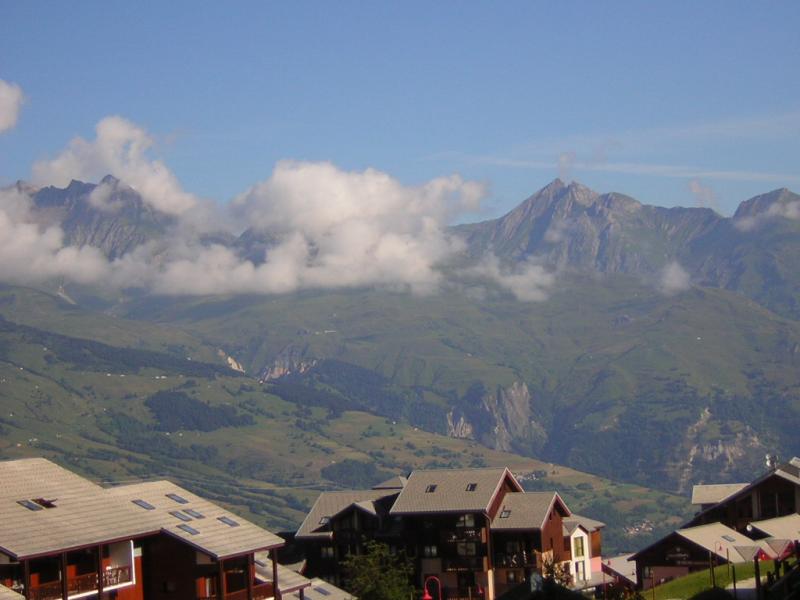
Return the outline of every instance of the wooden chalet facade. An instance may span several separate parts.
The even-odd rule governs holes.
[[[307,564],[305,574],[341,584],[340,562],[346,555],[362,553],[366,541],[375,540],[386,543],[393,551],[402,552],[414,561],[416,585],[420,586],[432,574],[441,580],[445,600],[476,599],[493,600],[506,591],[528,580],[534,572],[541,572],[545,561],[563,562],[570,558],[564,544],[563,519],[572,515],[556,492],[525,493],[508,468],[451,470],[416,470],[406,479],[397,477],[370,490],[322,493],[294,538],[305,546]]]
[[[284,540],[165,480],[104,489],[42,458],[0,462],[0,559],[0,598],[25,598],[33,600],[92,598],[115,598],[119,600],[263,600],[280,597],[274,586],[278,581],[275,553]],[[255,552],[270,552],[274,577],[257,576]]]

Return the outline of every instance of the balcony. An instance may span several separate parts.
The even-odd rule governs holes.
[[[444,530],[442,533],[442,541],[448,543],[448,542],[469,541],[481,541],[482,537],[482,529],[478,528],[457,528],[450,530]]]
[[[98,578],[97,573],[90,573],[68,578],[67,582],[68,598],[72,598],[96,593],[98,589]],[[106,569],[103,573],[103,590],[111,588],[115,589],[132,582],[130,566],[121,566]],[[60,600],[62,596],[62,584],[60,580],[44,583],[37,586],[32,586],[29,600]]]
[[[505,568],[513,568],[536,567],[537,565],[536,554],[524,551],[518,551],[520,552],[496,554],[494,563],[496,567]]]
[[[268,600],[274,597],[274,591],[272,583],[263,583],[253,585],[253,595],[252,596],[253,600]],[[248,591],[245,589],[232,592],[229,592],[224,595],[224,600],[248,600]],[[217,595],[200,597],[197,600],[217,600]]]
[[[475,556],[462,556],[458,557],[446,557],[442,558],[442,570],[447,572],[466,571],[485,571],[486,569],[485,557]]]

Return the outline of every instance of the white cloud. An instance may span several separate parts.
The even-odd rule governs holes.
[[[549,292],[555,281],[555,275],[547,271],[544,267],[531,261],[527,261],[510,267],[501,266],[499,259],[494,255],[486,255],[479,264],[462,271],[464,275],[487,278],[513,293],[518,300],[525,302],[543,301],[547,299]]]
[[[438,178],[418,186],[406,186],[380,171],[346,172],[328,163],[280,162],[270,178],[246,191],[229,207],[232,214],[218,215],[218,222],[236,220],[250,224],[274,242],[262,261],[243,260],[233,249],[220,244],[201,244],[191,218],[179,216],[178,225],[163,239],[146,244],[110,263],[94,248],[64,248],[62,231],[57,227],[42,231],[27,219],[31,201],[14,196],[14,221],[8,214],[2,239],[9,242],[1,259],[15,249],[16,264],[27,265],[26,269],[0,272],[0,279],[40,281],[59,276],[83,283],[95,282],[119,288],[139,286],[157,293],[198,295],[236,293],[284,293],[307,288],[380,287],[423,293],[435,292],[441,280],[439,265],[464,248],[461,240],[446,233],[446,225],[456,215],[479,208],[484,187],[456,176]],[[104,210],[113,210],[117,201],[111,197],[112,183],[96,187],[88,201]],[[62,156],[64,163],[83,153],[81,141],[77,152]],[[75,269],[67,269],[69,260],[75,260]],[[49,260],[25,259],[42,255]],[[194,212],[202,212],[202,202]]]
[[[111,116],[103,119],[96,125],[96,138],[90,141],[77,137],[71,140],[67,148],[53,159],[37,162],[33,167],[33,178],[36,183],[64,186],[72,179],[95,181],[108,174],[113,175],[128,184],[141,194],[145,202],[160,212],[171,215],[181,215],[198,206],[200,200],[183,189],[175,176],[162,161],[152,158],[149,154],[154,144],[153,137],[140,127],[121,117]]]
[[[24,95],[22,90],[17,84],[6,82],[0,78],[0,133],[10,129],[16,125],[22,105],[24,101]]]
[[[30,203],[18,190],[13,189],[0,191],[0,280],[9,282],[26,284],[54,278],[63,278],[80,283],[95,283],[109,274],[109,263],[98,249],[87,246],[80,248],[63,245],[63,231],[57,226],[42,229],[39,225],[28,220]]]
[[[659,288],[664,294],[671,295],[690,289],[691,284],[689,275],[677,261],[670,261],[662,270],[660,274],[659,284]]]
[[[696,207],[707,207],[716,210],[718,209],[718,204],[716,194],[712,187],[703,184],[699,179],[695,178],[688,181],[688,187],[695,200]]]

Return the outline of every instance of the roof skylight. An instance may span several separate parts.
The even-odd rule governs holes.
[[[430,484],[426,487],[425,492],[426,493],[432,493],[436,491],[437,487],[437,485],[435,484]]]
[[[177,518],[182,521],[187,522],[192,521],[192,518],[183,513],[179,511],[169,511],[169,514]]]
[[[31,511],[39,511],[43,510],[43,507],[34,502],[30,500],[18,500],[17,503]]]
[[[731,542],[735,542],[736,541],[735,538],[729,535],[722,535],[721,537],[727,541]]]
[[[324,517],[321,517],[318,524],[321,525],[327,525],[330,521],[330,517],[326,516],[322,516]]]
[[[499,518],[503,519],[508,518],[510,517],[511,511],[510,509],[503,509],[500,514]]]
[[[205,517],[204,515],[197,511],[193,509],[184,509],[183,512],[192,517],[196,519],[204,519]]]
[[[167,496],[166,497],[180,504],[186,504],[190,502],[181,496],[175,493],[169,493],[165,495]]]
[[[466,491],[468,492],[472,492],[476,490],[477,486],[477,483],[469,483],[466,487]]]
[[[222,516],[217,518],[219,521],[231,527],[238,527],[239,523],[236,521],[226,516]]]
[[[146,510],[155,510],[154,506],[148,502],[142,499],[135,499],[131,501],[131,502],[140,507]]]
[[[181,524],[176,527],[190,534],[191,535],[198,535],[200,532],[196,529],[188,525],[184,524]]]

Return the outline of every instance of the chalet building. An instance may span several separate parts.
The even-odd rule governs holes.
[[[601,559],[602,535],[601,530],[606,526],[602,522],[579,515],[574,514],[563,520],[564,549],[568,556],[570,574],[576,587],[593,587],[603,583]]]
[[[261,600],[280,597],[275,554],[283,539],[169,482],[162,481],[103,488],[44,459],[0,461],[0,598],[43,600],[87,598],[115,598],[119,600]],[[255,553],[269,553],[270,578],[258,575]]]
[[[702,486],[695,486],[693,490],[693,504],[702,499],[700,512],[691,519],[689,526],[720,522],[738,531],[744,531],[753,520],[764,520],[800,512],[800,458],[796,457],[766,473],[749,484],[741,484]]]
[[[370,490],[322,493],[294,537],[305,546],[307,563],[305,575],[341,583],[340,561],[348,555],[362,553],[367,540],[377,540],[413,559],[417,586],[421,587],[426,577],[436,575],[443,585],[442,596],[448,600],[485,598],[492,600],[529,579],[534,572],[542,572],[546,561],[561,563],[571,560],[574,548],[564,543],[581,525],[564,522],[574,516],[556,492],[526,493],[508,469],[416,470],[406,479],[397,477]],[[589,525],[587,520],[582,530],[588,535],[579,563],[595,549],[598,556],[600,551],[599,521]],[[590,573],[588,565],[582,573]],[[591,534],[596,533],[593,544]]]
[[[794,458],[749,483],[694,486],[691,503],[700,506],[700,511],[683,527],[633,555],[630,560],[635,561],[638,587],[647,588],[698,570],[708,569],[710,563],[716,564],[748,562],[755,559],[782,558],[791,553],[800,538],[800,459]]]

